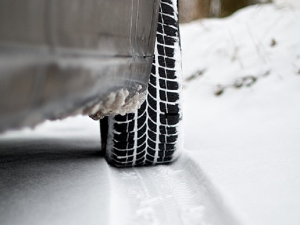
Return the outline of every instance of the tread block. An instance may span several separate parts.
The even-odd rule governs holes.
[[[172,0],[165,0],[162,2],[172,5],[173,1],[172,3]]]
[[[145,112],[147,105],[146,101],[144,101],[144,102],[138,110],[138,114],[140,114],[144,112]]]
[[[154,158],[156,151],[155,150],[151,148],[147,148],[147,150],[148,154]]]
[[[146,119],[146,113],[144,113],[144,115],[139,118],[138,119],[138,127],[142,127],[146,122],[147,117]]]
[[[173,13],[173,9],[171,5],[174,3],[166,1],[161,1],[161,5],[160,9],[161,7],[161,12],[172,15]],[[167,3],[169,4],[166,4]]]
[[[170,104],[160,103],[160,107],[161,111],[165,113],[166,114],[179,114],[180,110],[179,106],[178,104],[172,105]]]
[[[178,37],[178,29],[177,29],[174,27],[167,26],[163,26],[163,21],[160,20],[159,22],[161,23],[157,28],[158,33],[164,34],[169,36]]]
[[[170,151],[174,151],[176,149],[176,145],[174,144],[165,143],[161,143],[160,145],[159,143],[159,149],[162,150],[166,151],[166,150]],[[159,152],[161,152],[160,150]]]
[[[118,115],[115,116],[115,120],[119,122],[124,122],[129,120],[133,120],[134,118],[134,113],[128,113],[130,114],[126,114],[126,116]]]
[[[117,142],[115,139],[114,141],[114,147],[118,149],[132,149],[134,146],[134,142]]]
[[[156,110],[157,108],[157,103],[156,99],[155,99],[149,95],[147,97],[147,101],[149,105],[150,105],[152,109]]]
[[[176,125],[180,120],[180,115],[178,114],[166,114],[161,116],[160,117],[160,122],[161,124],[170,125]]]
[[[137,146],[141,146],[145,144],[147,139],[147,135],[145,133],[145,135],[138,139],[137,144]]]
[[[155,157],[148,154],[146,156],[146,160],[148,160],[148,162],[153,162],[154,158]]]
[[[123,157],[125,156],[129,156],[133,155],[134,151],[132,150],[121,150],[123,151],[115,149],[114,148],[113,154],[117,154],[115,155]]]
[[[156,140],[156,133],[154,131],[148,130],[147,134],[150,139],[155,140]]]
[[[114,125],[114,129],[118,131],[126,131],[128,132],[133,130],[134,128],[134,121],[132,121],[128,123],[115,123]]]
[[[162,158],[158,158],[158,163],[164,163],[171,162],[172,161],[172,157],[164,157]]]
[[[123,142],[125,143],[129,142],[133,142],[134,140],[135,135],[134,132],[128,132],[130,133],[124,132],[126,133],[116,134],[114,135],[114,139],[118,141],[119,142]]]
[[[157,36],[157,41],[158,43],[171,46],[175,44],[174,43],[178,40],[177,39],[172,37],[166,36],[164,36],[158,33]]]
[[[141,136],[147,131],[147,124],[144,124],[143,127],[139,128],[138,133],[138,134],[136,135]]]
[[[159,135],[159,141],[162,143],[172,143],[177,141],[178,137],[177,133],[176,135]]]
[[[160,90],[159,92],[160,98],[161,100],[171,102],[175,102],[179,100],[179,93],[172,92],[168,92]]]
[[[174,81],[170,81],[162,79],[160,79],[159,82],[160,88],[171,90],[177,90],[179,89],[179,85],[178,82]]]
[[[151,108],[149,108],[148,111],[148,117],[150,117],[152,121],[157,121],[158,114],[159,113]]]
[[[173,79],[177,79],[177,76],[174,70],[172,70],[165,68],[160,67],[159,69],[159,73],[161,78]]]
[[[156,88],[152,85],[148,85],[148,91],[154,98],[158,97],[156,95]]]
[[[177,128],[175,127],[170,127],[161,125],[160,127],[159,125],[159,132],[162,134],[172,135],[177,133]]]
[[[155,76],[151,74],[150,77],[150,83],[154,86],[156,86],[156,77]]]
[[[151,68],[151,74],[156,74],[156,68],[157,67],[153,66]],[[153,58],[153,64],[155,64],[155,58]]]
[[[157,48],[159,55],[164,55],[168,57],[174,57],[174,49],[169,47],[158,44],[157,47]],[[155,67],[154,66],[154,71],[155,71]],[[155,72],[154,72],[151,73],[155,74]]]
[[[144,144],[139,147],[138,146],[137,152],[138,152],[142,151],[146,149],[147,143],[145,142]]]
[[[157,126],[152,120],[148,120],[148,125],[147,123],[148,129],[149,130],[156,132],[157,128]]]
[[[159,151],[158,155],[160,156],[158,157],[172,157],[172,155],[173,155],[175,151],[173,150],[169,150],[171,151],[167,150],[165,151]]]
[[[156,146],[155,142],[149,139],[147,141],[148,146],[152,148],[153,149],[157,148],[156,147]]]
[[[159,13],[159,21],[160,21],[164,24],[172,25],[174,26],[176,25],[176,21],[173,16],[172,14],[171,16],[167,14]],[[174,35],[169,35],[172,36],[176,36]]]
[[[174,68],[175,66],[175,61],[176,63],[175,59],[173,59],[166,57],[160,56],[159,55],[158,60],[160,66],[170,68]]]
[[[144,159],[142,158],[136,160],[136,165],[141,166],[145,165],[144,164]]]

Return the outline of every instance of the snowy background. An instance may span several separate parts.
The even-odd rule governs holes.
[[[32,130],[27,129],[2,135],[0,142],[0,224],[163,224],[212,225],[216,224],[295,225],[300,224],[300,45],[300,0],[279,0],[274,4],[256,5],[240,10],[230,17],[222,19],[204,19],[181,26],[183,56],[184,94],[184,131],[185,151],[177,162],[169,166],[120,170],[108,166],[102,157],[96,157],[99,146],[99,124],[85,117],[77,117],[55,122],[47,122]]]
[[[229,18],[221,19],[210,19],[193,22],[182,27],[183,66],[185,81],[185,108],[185,147],[190,151],[192,156],[207,173],[213,183],[239,216],[245,224],[300,224],[300,71],[300,25],[299,0],[287,3],[253,6],[242,9]]]

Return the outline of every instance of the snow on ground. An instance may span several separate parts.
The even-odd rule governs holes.
[[[37,127],[34,131],[27,129],[17,132],[8,132],[0,138],[0,224],[131,224],[210,224],[214,225],[235,224],[275,225],[284,224],[295,225],[300,223],[300,141],[299,137],[300,123],[300,9],[296,8],[298,1],[289,0],[289,4],[283,3],[272,5],[253,6],[239,11],[229,18],[196,21],[181,27],[183,55],[184,85],[184,113],[185,151],[180,159],[172,165],[121,170],[108,166],[102,157],[97,156],[100,146],[98,123],[87,118],[77,117],[55,122],[47,122]]]
[[[185,83],[185,102],[184,106],[185,126],[185,146],[203,169],[228,203],[232,206],[232,210],[242,217],[245,224],[300,224],[300,140],[299,136],[300,124],[300,11],[290,4],[282,4],[264,5],[248,7],[239,11],[229,18],[200,20],[181,27]]]
[[[300,8],[300,1],[298,0],[274,0],[272,1],[278,5],[282,5],[287,6],[294,8]]]
[[[48,122],[39,126],[33,132],[27,129],[17,132],[9,132],[0,138],[0,225],[45,225],[49,224],[63,225],[67,224],[82,225],[90,224],[117,225],[156,225],[160,224],[173,225],[196,225],[200,224],[231,225],[239,224],[236,219],[200,168],[188,155],[182,155],[179,160],[172,164],[153,167],[119,169],[109,166],[101,155],[98,123],[88,118],[76,117],[62,121]]]

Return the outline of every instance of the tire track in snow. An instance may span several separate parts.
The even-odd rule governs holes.
[[[181,225],[220,225],[233,225],[238,223],[231,214],[207,179],[198,165],[187,155],[182,155],[178,161],[170,165],[140,168],[118,169],[110,167],[109,173],[111,188],[110,223],[114,225],[121,224],[128,224],[133,225],[137,224],[150,225],[164,224]]]

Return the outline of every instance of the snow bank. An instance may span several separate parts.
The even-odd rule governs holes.
[[[300,119],[300,10],[288,4],[273,4],[248,7],[239,11],[229,18],[200,20],[181,27],[183,55],[183,68],[185,79],[185,102],[184,106],[185,126],[185,147],[192,151],[193,156],[207,173],[222,195],[235,212],[243,218],[244,224],[268,225],[283,224],[299,224],[300,220],[299,210],[300,206],[300,178],[299,174],[300,156],[300,141],[299,137]]]
[[[300,1],[298,0],[273,0],[274,3],[278,5],[283,5],[288,6],[294,8],[300,8]]]
[[[232,86],[239,78],[247,76],[252,76],[259,78],[267,76],[271,74],[280,74],[287,73],[297,75],[299,67],[300,35],[300,20],[299,13],[294,9],[289,7],[281,8],[275,5],[266,5],[262,6],[254,6],[239,11],[231,17],[224,19],[210,19],[197,21],[182,27],[183,41],[182,40],[184,63],[184,72],[187,80],[191,80],[194,77],[201,77],[201,86],[214,86],[218,85],[227,86]]]

